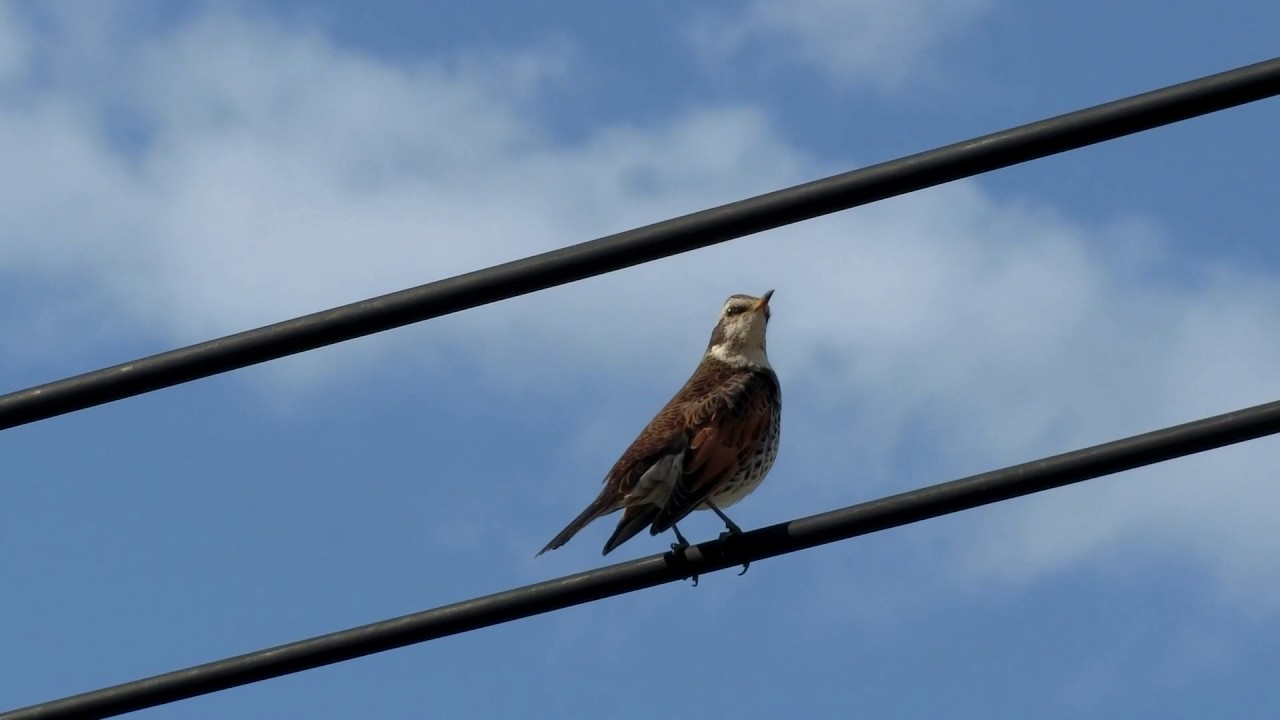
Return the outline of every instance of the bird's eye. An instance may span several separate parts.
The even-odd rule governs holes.
[[[731,316],[741,314],[745,309],[741,306],[731,306],[725,310],[725,314]]]

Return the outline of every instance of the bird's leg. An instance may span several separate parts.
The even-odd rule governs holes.
[[[690,544],[675,525],[673,524],[672,529],[678,542],[671,544],[672,550],[681,550],[690,546]]]
[[[714,504],[708,500],[704,502],[726,525],[728,535],[739,535],[744,533],[730,518]]]
[[[689,547],[690,544],[673,523],[672,528],[677,538],[677,542],[671,544],[671,549],[673,553],[677,553]],[[699,576],[695,574],[690,577],[695,588],[698,584]]]
[[[714,504],[709,499],[703,502],[725,523],[727,530],[720,535],[720,540],[723,541],[735,536],[743,534],[743,531],[722,511]],[[750,565],[750,561],[744,562],[743,568],[739,575],[740,576],[746,573]]]

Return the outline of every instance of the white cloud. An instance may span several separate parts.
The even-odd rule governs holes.
[[[1242,269],[1217,268],[1182,286],[1163,281],[1158,253],[1134,262],[1099,250],[1135,234],[1142,246],[1158,231],[1125,223],[1109,228],[1083,228],[1061,218],[999,204],[969,185],[885,204],[864,213],[795,229],[796,239],[834,231],[859,239],[847,257],[853,271],[805,280],[804,292],[854,316],[837,320],[817,306],[799,309],[810,329],[788,316],[774,335],[800,334],[824,348],[826,372],[800,358],[777,360],[812,385],[843,382],[843,393],[813,390],[812,398],[835,408],[816,419],[849,418],[838,433],[824,432],[818,423],[790,431],[792,453],[827,460],[797,462],[798,475],[857,482],[857,496],[867,498],[1219,413],[1280,397],[1280,380],[1270,368],[1280,351],[1280,335],[1271,319],[1280,313],[1280,288]],[[1274,440],[1263,441],[982,510],[958,522],[918,527],[921,554],[945,557],[944,565],[975,583],[1023,583],[1083,560],[1093,562],[1124,549],[1172,557],[1210,569],[1219,589],[1236,600],[1272,607],[1280,600],[1280,571],[1271,560],[1280,550],[1280,534],[1272,521],[1280,493],[1270,470],[1277,458]],[[920,472],[904,484],[904,467]],[[856,469],[831,475],[831,465]],[[904,445],[915,460],[903,463]]]
[[[113,102],[126,102],[147,134],[142,145],[123,145],[104,132],[103,100],[66,77],[19,103],[0,104],[0,191],[0,273],[74,279],[63,302],[126,318],[136,328],[186,343],[423,282],[789,184],[831,171],[788,145],[755,108],[710,106],[652,127],[607,127],[575,144],[553,141],[526,104],[571,69],[559,52],[532,51],[494,60],[396,66],[333,47],[326,39],[221,15],[202,18],[166,36],[135,41]],[[531,392],[521,373],[538,373],[540,387],[643,370],[676,378],[688,370],[723,295],[778,288],[771,352],[787,383],[787,446],[778,470],[828,506],[1250,404],[1280,394],[1272,364],[1280,348],[1280,296],[1269,278],[1224,265],[1182,283],[1162,280],[1163,231],[1154,222],[1123,218],[1102,226],[1080,224],[1049,209],[990,197],[976,183],[961,183],[475,311],[428,325],[433,343],[487,362],[496,383]],[[1224,595],[1276,604],[1280,573],[1273,561],[1280,535],[1269,511],[1277,502],[1274,443],[1265,443],[983,511],[981,523],[925,525],[921,554],[941,554],[963,579],[1017,583],[1118,548],[1169,550],[1214,572]],[[55,312],[68,337],[105,318]],[[801,510],[798,494],[776,493],[776,511]]]
[[[714,59],[740,58],[744,53],[763,50],[767,57],[808,64],[848,84],[869,84],[883,87],[897,85],[911,77],[917,80],[920,69],[931,63],[933,53],[948,37],[964,29],[989,8],[989,0],[801,0],[785,3],[749,0],[740,14],[721,13],[704,16],[693,24],[691,39],[703,54]]]

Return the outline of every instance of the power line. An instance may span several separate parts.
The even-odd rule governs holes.
[[[6,429],[314,349],[639,264],[789,224],[1270,97],[1280,93],[1280,58],[1262,62],[1010,129],[527,258],[159,354],[0,396],[0,430]]]
[[[515,620],[660,585],[695,574],[707,573],[993,503],[1209,450],[1280,432],[1280,405],[1277,401],[880,499],[756,530],[726,541],[713,541],[690,547],[682,554],[656,555],[234,657],[0,714],[0,720],[59,720],[105,718]]]

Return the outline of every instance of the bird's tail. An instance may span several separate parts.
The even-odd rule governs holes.
[[[614,510],[613,504],[614,498],[610,488],[607,485],[597,498],[593,501],[540,551],[535,557],[564,545],[577,533],[592,521]]]
[[[660,507],[655,504],[643,504],[627,508],[619,522],[615,531],[604,546],[602,554],[606,555],[620,545],[633,537],[650,524],[659,513]]]

